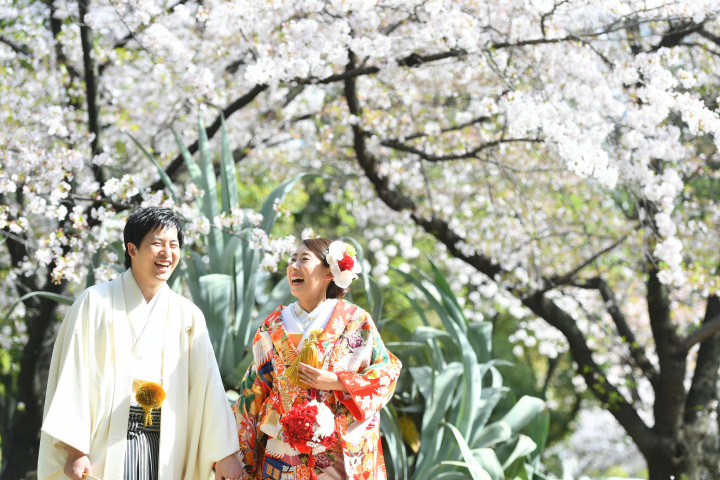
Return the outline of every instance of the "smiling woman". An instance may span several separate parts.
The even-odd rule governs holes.
[[[358,307],[342,300],[350,283],[360,271],[353,248],[348,244],[323,238],[305,239],[291,257],[286,271],[291,292],[298,300],[286,307],[280,306],[260,326],[253,341],[253,360],[241,384],[241,395],[233,408],[239,427],[239,436],[247,472],[255,479],[304,479],[387,478],[380,441],[380,409],[391,399],[401,367],[399,360],[386,349],[370,315]],[[296,426],[312,424],[310,429]]]

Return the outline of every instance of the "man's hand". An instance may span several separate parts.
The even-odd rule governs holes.
[[[84,480],[83,473],[92,474],[92,469],[90,461],[86,454],[70,446],[67,446],[67,457],[64,472],[66,476],[72,480]]]
[[[315,368],[303,363],[298,363],[298,368],[300,373],[299,378],[305,384],[316,389],[329,391],[333,390],[345,392],[348,392],[347,388],[337,375],[331,371]]]
[[[228,456],[215,463],[215,480],[248,480],[249,476],[245,470],[242,462],[238,457],[237,453]]]

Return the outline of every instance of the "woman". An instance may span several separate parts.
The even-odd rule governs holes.
[[[290,259],[287,274],[291,294],[299,300],[286,307],[280,306],[261,325],[253,340],[253,360],[241,384],[241,395],[233,408],[238,422],[240,444],[247,470],[253,479],[385,479],[386,475],[379,434],[380,410],[391,398],[401,367],[399,360],[386,349],[370,315],[358,307],[342,300],[350,283],[360,271],[353,248],[346,243],[317,238],[303,240]],[[307,358],[318,361],[314,367],[298,360]]]

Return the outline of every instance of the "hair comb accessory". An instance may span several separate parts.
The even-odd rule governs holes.
[[[341,241],[334,241],[329,246],[326,260],[330,266],[330,268],[335,284],[344,289],[349,287],[352,281],[357,278],[362,269],[356,257],[356,249],[351,245]]]

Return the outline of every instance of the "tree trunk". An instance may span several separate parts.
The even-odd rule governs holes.
[[[39,447],[39,434],[42,422],[46,375],[38,375],[39,371],[46,369],[50,352],[46,343],[47,334],[56,316],[57,302],[43,299],[40,307],[32,318],[28,319],[28,341],[22,355],[18,377],[18,403],[8,430],[3,437],[3,458],[6,463],[2,475],[2,480],[13,480],[24,479],[29,471],[36,471]]]
[[[648,465],[648,480],[668,480],[672,479],[679,480],[681,479],[682,471],[674,465],[670,458],[661,452],[658,453],[645,458]]]

